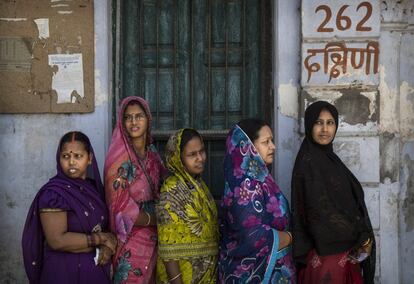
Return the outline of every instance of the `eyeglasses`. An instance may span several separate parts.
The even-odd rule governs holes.
[[[128,114],[124,116],[124,120],[128,122],[133,122],[134,120],[141,121],[146,119],[147,118],[145,114],[143,113],[140,113],[136,114]]]

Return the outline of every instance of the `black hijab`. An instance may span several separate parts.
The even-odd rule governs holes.
[[[333,151],[332,141],[329,145],[319,145],[312,137],[312,129],[322,110],[330,111],[338,128],[338,112],[334,106],[324,101],[318,101],[309,106],[305,112],[305,136],[295,162],[292,178],[292,229],[294,241],[293,246],[293,255],[298,264],[306,265],[306,255],[314,247],[319,255],[330,255],[335,254],[359,247],[369,238],[374,239],[373,231],[364,200],[364,195],[362,187],[358,180]],[[373,283],[375,268],[375,243],[374,241],[371,256],[362,262],[363,272],[365,283]]]

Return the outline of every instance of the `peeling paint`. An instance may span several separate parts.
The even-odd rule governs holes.
[[[10,21],[14,22],[23,21],[27,21],[27,18],[0,18],[0,21]]]
[[[102,80],[104,80],[101,77],[101,73],[99,69],[95,69],[95,107],[105,104],[108,100],[108,93],[104,90],[106,90],[106,88],[102,88],[101,81]]]
[[[64,15],[71,14],[74,12],[72,11],[58,11],[58,14]]]
[[[51,5],[52,8],[61,7],[69,7],[69,4],[55,4]]]
[[[289,84],[281,84],[278,89],[279,98],[280,104],[280,111],[283,115],[291,117],[297,119],[298,117],[299,108],[298,93],[298,88],[292,84],[292,81],[290,81]]]
[[[380,137],[380,157],[381,161],[380,166],[380,180],[385,183],[387,181],[394,183],[398,180],[399,172],[399,139],[394,134],[390,133],[383,133]]]
[[[303,117],[303,115],[305,110],[307,106],[308,106],[314,102],[320,100],[326,101],[333,104],[336,99],[341,97],[342,94],[339,91],[335,90],[317,89],[311,88],[313,89],[302,89],[301,94],[301,100],[303,103],[303,105],[301,105],[300,111]]]
[[[414,139],[414,114],[413,116],[414,110],[414,87],[407,82],[403,81],[400,86],[400,101],[401,123],[401,134],[403,138],[413,136]]]
[[[380,110],[381,114],[380,119],[380,128],[382,132],[396,133],[399,132],[399,113],[400,113],[396,98],[398,97],[398,90],[393,88],[389,88],[387,81],[386,67],[384,65],[380,65],[380,79],[379,90],[381,99],[380,102]]]
[[[409,155],[407,153],[404,158],[403,166],[406,170],[407,175],[406,178],[406,188],[407,188],[406,192],[405,197],[402,201],[402,211],[406,226],[406,232],[414,231],[414,160],[410,159]]]
[[[342,96],[335,101],[335,105],[337,106],[338,110],[342,117],[344,122],[354,125],[359,123],[366,124],[370,120],[376,121],[378,116],[375,107],[372,107],[373,102],[366,96],[360,94],[360,90],[350,89],[341,89]]]
[[[47,18],[38,18],[40,19],[35,19],[34,21],[37,27],[39,35],[38,38],[41,39],[45,39],[49,38],[49,19]]]

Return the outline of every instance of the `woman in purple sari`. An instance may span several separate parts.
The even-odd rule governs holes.
[[[272,163],[275,150],[272,131],[266,122],[256,119],[247,119],[239,122],[230,132],[227,138],[224,164],[225,186],[223,198],[220,207],[220,231],[221,235],[219,269],[219,283],[296,283],[295,268],[292,260],[291,249],[292,238],[289,229],[290,216],[288,202],[278,187],[267,167]]]
[[[30,283],[110,283],[110,259],[116,248],[116,238],[110,233],[106,233],[108,222],[108,212],[106,207],[103,188],[96,161],[91,144],[87,136],[80,132],[69,132],[61,138],[57,152],[57,174],[46,183],[37,194],[29,210],[24,228],[22,240],[23,255],[26,272]],[[87,177],[88,166],[92,165],[93,179]]]

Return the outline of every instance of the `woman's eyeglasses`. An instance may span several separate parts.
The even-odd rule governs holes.
[[[128,114],[124,116],[124,120],[128,122],[133,122],[134,120],[141,121],[146,119],[146,115],[143,113],[139,113],[137,114]]]

